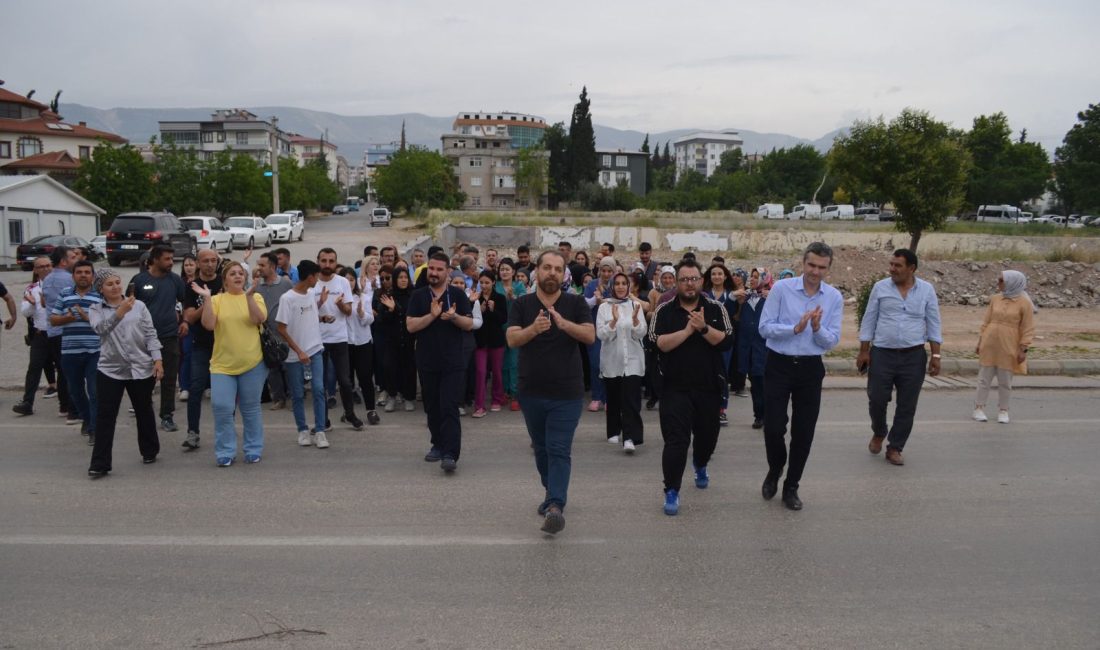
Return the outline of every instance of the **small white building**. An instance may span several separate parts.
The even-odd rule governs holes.
[[[47,175],[20,175],[16,176],[0,176],[0,264],[13,264],[16,260],[16,250],[19,245],[35,237],[43,235],[71,235],[90,240],[98,234],[99,215],[105,214],[105,210],[90,202]]]
[[[739,148],[743,145],[743,141],[735,131],[712,132],[702,131],[689,134],[673,141],[676,175],[677,181],[685,170],[694,170],[709,178],[721,162],[721,155],[727,151]]]

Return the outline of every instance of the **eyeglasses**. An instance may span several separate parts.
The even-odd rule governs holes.
[[[686,277],[678,278],[677,281],[681,283],[694,283],[699,282],[702,278],[699,276],[692,276],[690,277]]]

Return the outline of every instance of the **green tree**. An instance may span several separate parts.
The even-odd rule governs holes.
[[[405,210],[418,206],[429,208],[458,209],[465,203],[465,194],[459,191],[451,162],[440,153],[416,146],[408,146],[405,150],[396,152],[391,158],[390,165],[380,166],[375,175],[375,186],[379,201],[395,210]]]
[[[719,164],[716,168],[711,178],[713,182],[717,182],[722,176],[730,175],[740,170],[744,156],[740,147],[723,152],[720,157]]]
[[[562,122],[558,122],[549,127],[544,131],[542,139],[542,148],[549,152],[547,189],[548,195],[548,205],[550,209],[556,209],[560,201],[564,199],[568,194],[569,181],[568,172],[569,137]]]
[[[971,159],[962,142],[962,134],[937,121],[924,111],[906,109],[888,124],[882,119],[855,122],[848,133],[837,138],[830,154],[831,169],[838,175],[845,187],[862,187],[879,193],[894,204],[898,211],[895,225],[898,230],[911,234],[910,249],[915,251],[924,230],[942,228],[947,215],[955,213],[963,202]]]
[[[1054,169],[1054,180],[1053,188],[1068,211],[1089,212],[1100,210],[1100,104],[1090,104],[1087,110],[1078,113],[1077,122],[1065,135],[1062,146],[1057,148]]]
[[[527,200],[528,204],[538,210],[542,204],[542,198],[546,193],[548,174],[548,153],[538,145],[519,149],[515,170],[515,175],[517,198]]]
[[[1038,143],[1026,142],[1026,131],[1022,132],[1019,140],[1011,141],[1011,130],[1005,115],[999,112],[989,116],[979,116],[974,119],[971,131],[966,134],[964,141],[973,161],[967,188],[966,201],[972,208],[981,205],[1006,203],[1016,205],[1041,195],[1050,177],[1051,167],[1046,153]]]
[[[247,214],[267,214],[272,207],[271,188],[271,180],[263,175],[263,169],[255,159],[245,153],[237,153],[230,149],[226,149],[215,154],[212,159],[204,162],[203,171],[212,205],[219,212],[224,215]]]
[[[798,201],[809,201],[821,183],[826,167],[825,157],[812,146],[807,144],[801,144],[789,149],[784,148],[772,151],[764,156],[753,172],[760,176],[760,190],[768,199],[777,199],[783,197],[792,197]]]
[[[203,180],[198,159],[193,148],[178,148],[172,140],[168,139],[165,143],[158,145],[154,144],[154,151],[156,158],[153,168],[155,188],[155,205],[179,215],[191,213],[211,207]]]
[[[116,147],[102,140],[95,148],[90,159],[82,162],[74,183],[74,189],[85,198],[107,211],[103,227],[108,226],[111,220],[120,213],[129,211],[148,210],[153,208],[155,198],[152,167],[143,161],[140,153],[130,145]]]
[[[570,189],[579,188],[582,183],[596,181],[598,174],[598,168],[595,147],[595,139],[589,100],[586,87],[583,87],[577,103],[574,108],[569,129],[569,175]]]
[[[647,154],[645,161],[645,176],[646,178],[645,189],[647,193],[653,189],[653,167],[651,157],[650,158],[649,134],[647,133],[641,146],[640,151]]]
[[[742,169],[734,173],[717,176],[712,176],[712,184],[716,186],[718,194],[718,209],[735,209],[745,212],[753,211],[757,205],[764,202],[760,189],[760,176],[756,174],[750,174]]]

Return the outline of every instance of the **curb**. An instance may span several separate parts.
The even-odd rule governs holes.
[[[1100,374],[1100,359],[1069,359],[1061,360],[1041,359],[1028,362],[1028,375],[1080,377]],[[941,376],[977,376],[980,366],[978,361],[973,359],[959,359],[943,358],[941,362]],[[854,359],[825,359],[824,364],[828,374],[838,376],[859,376]]]

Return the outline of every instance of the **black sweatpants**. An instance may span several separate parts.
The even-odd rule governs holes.
[[[375,409],[375,390],[373,366],[374,362],[374,346],[371,342],[361,345],[349,345],[351,367],[361,389],[365,408],[368,412]]]
[[[709,391],[673,387],[666,383],[663,387],[660,400],[659,415],[664,446],[662,461],[665,489],[680,490],[687,459],[688,445],[692,445],[692,456],[695,467],[706,467],[716,447],[720,427],[719,418],[721,394],[718,390]]]
[[[786,464],[787,470],[784,488],[797,489],[811,449],[820,408],[822,384],[826,372],[820,356],[793,357],[769,351],[766,362],[764,383],[765,401],[764,433],[769,469],[769,477],[779,479]],[[785,439],[788,417],[788,403],[791,408],[791,435],[789,459]]]
[[[52,337],[49,337],[50,357],[56,371],[59,408],[61,412],[70,412],[72,407],[69,397],[68,389],[61,364],[62,335]]]
[[[122,380],[112,378],[97,371],[96,384],[98,406],[96,424],[95,440],[89,470],[110,471],[112,467],[112,450],[117,418],[123,393],[128,393],[135,412],[138,437],[138,447],[141,458],[155,458],[160,450],[160,446],[152,400],[152,393],[155,381],[152,376],[144,379]]]
[[[158,338],[162,345],[162,363],[164,371],[164,376],[161,380],[160,389],[160,402],[159,417],[163,419],[172,418],[175,410],[177,381],[181,356],[180,342],[178,336],[171,336]]]
[[[431,446],[441,451],[442,456],[452,458],[457,461],[461,450],[461,427],[458,411],[466,383],[465,378],[466,370],[462,369],[436,371],[421,369],[419,372],[424,409],[427,417]]]
[[[40,383],[43,372],[48,366],[52,368],[52,360],[50,344],[50,340],[45,332],[35,331],[30,337],[29,362],[25,378],[24,392],[22,402],[33,405],[36,393]],[[49,382],[49,374],[46,378]]]
[[[384,348],[382,355],[385,359],[384,383],[382,385],[388,396],[394,396],[398,395],[410,402],[416,400],[416,387],[417,375],[415,359],[415,349],[411,346],[402,346],[395,343]]]
[[[344,415],[349,419],[355,417],[354,400],[351,379],[351,363],[349,345],[345,342],[338,343],[324,343],[324,355],[333,365],[339,391],[344,410]],[[317,381],[316,377],[313,381]]]
[[[623,441],[630,440],[636,445],[643,444],[643,422],[640,414],[641,404],[641,386],[643,377],[629,375],[621,377],[604,377],[607,397],[606,409],[607,439],[621,435]]]

